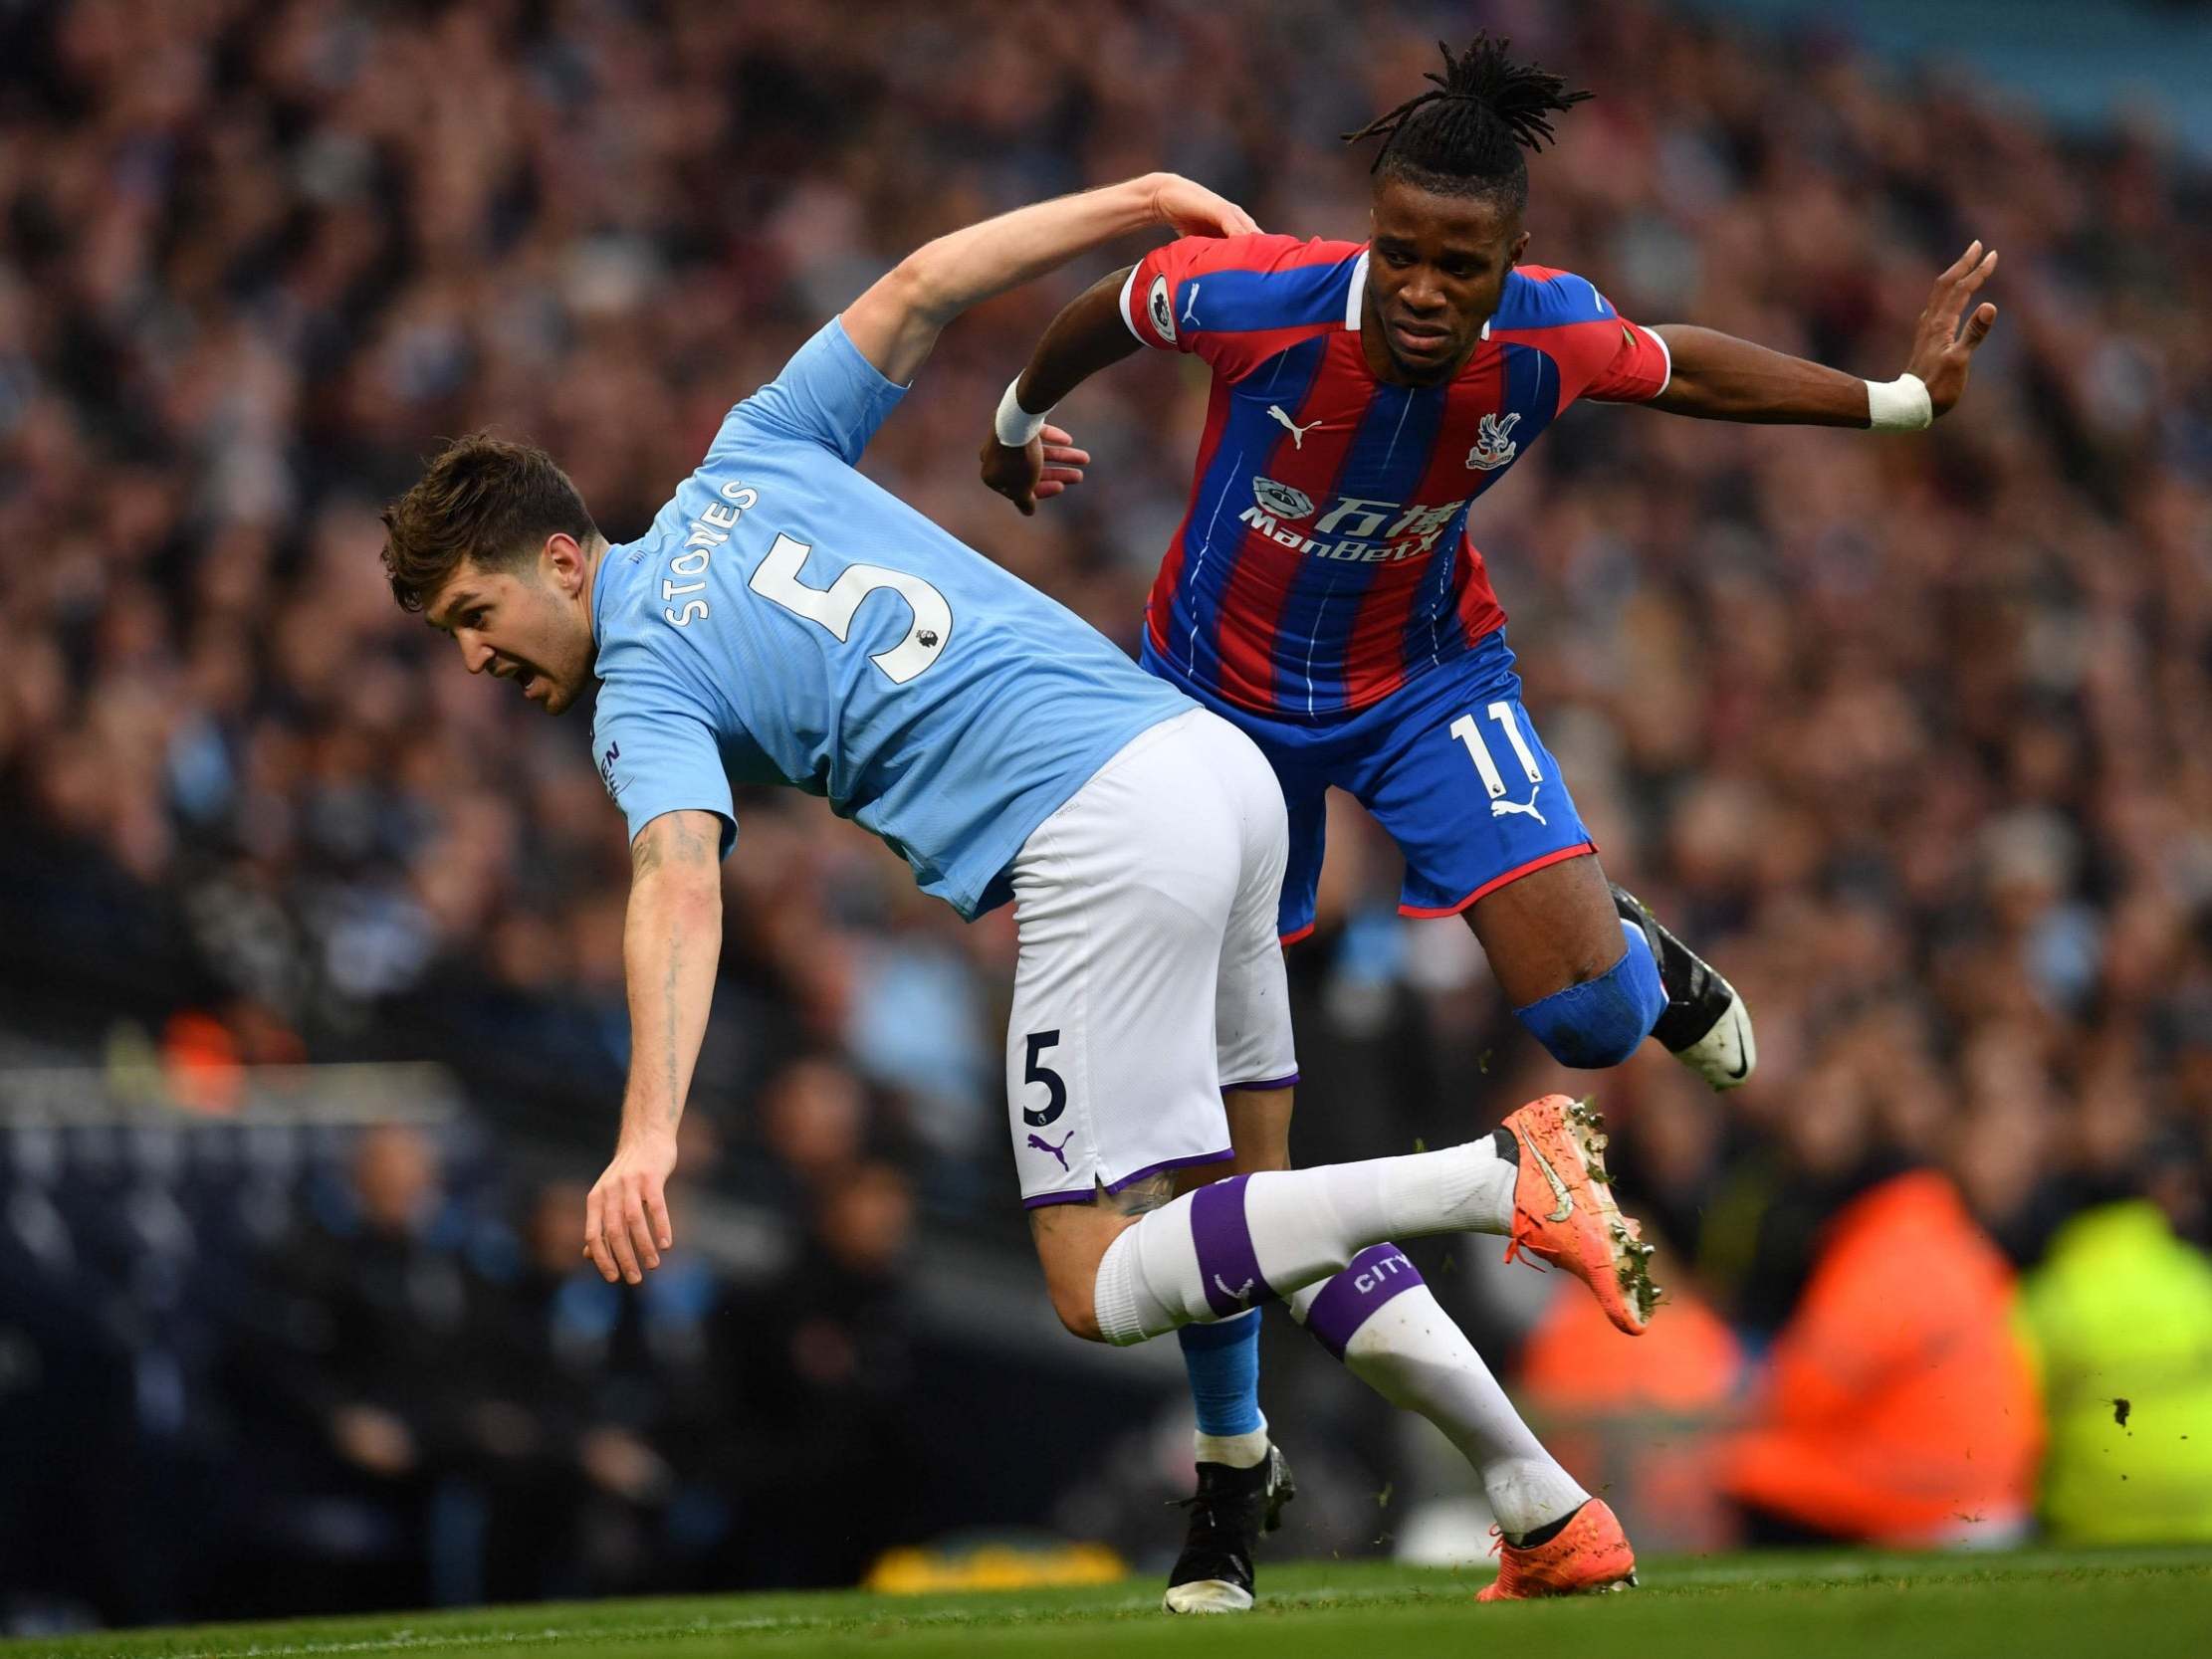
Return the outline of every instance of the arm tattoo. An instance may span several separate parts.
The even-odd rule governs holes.
[[[672,864],[710,867],[719,861],[720,827],[710,814],[679,810],[654,819],[632,844],[633,882]],[[709,822],[705,834],[695,820],[703,818]]]
[[[1105,1193],[1102,1184],[1096,1203],[1125,1215],[1140,1215],[1163,1207],[1175,1197],[1175,1181],[1171,1172],[1162,1171],[1134,1182],[1115,1193]]]
[[[719,834],[712,838],[702,835],[691,813],[672,814],[668,835],[673,855],[678,862],[695,865],[710,862],[719,840]]]

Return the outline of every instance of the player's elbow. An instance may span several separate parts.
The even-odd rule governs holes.
[[[702,925],[719,925],[724,907],[719,867],[684,866],[670,872],[667,885],[669,902],[687,922]]]
[[[932,242],[909,254],[882,279],[890,301],[907,315],[940,327],[963,310],[963,301],[956,289],[941,242]]]
[[[634,872],[630,897],[633,910],[643,909],[667,918],[670,922],[690,927],[720,924],[723,901],[720,866],[711,860],[679,857]]]

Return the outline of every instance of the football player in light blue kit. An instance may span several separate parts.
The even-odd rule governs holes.
[[[852,470],[947,322],[967,307],[1150,223],[1222,236],[1256,229],[1240,209],[1185,179],[1157,175],[1017,211],[927,244],[813,335],[774,381],[733,409],[702,462],[635,543],[608,546],[567,479],[543,451],[479,436],[453,444],[385,515],[384,562],[397,600],[453,636],[470,671],[515,682],[524,697],[559,715],[599,681],[592,754],[631,831],[633,878],[624,941],[632,1052],[616,1154],[588,1197],[584,1250],[607,1278],[638,1283],[674,1242],[665,1191],[722,942],[720,863],[738,840],[731,783],[786,783],[820,794],[904,855],[921,886],[969,917],[1013,900],[1019,944],[1007,1050],[1008,1112],[1021,1187],[1055,1310],[1075,1335],[1120,1343],[1247,1315],[1260,1301],[1323,1286],[1383,1238],[1462,1229],[1508,1234],[1618,1303],[1621,1222],[1557,1100],[1522,1109],[1498,1135],[1436,1153],[1207,1184],[1280,1140],[1295,1069],[1275,914],[1288,845],[1284,798],[1264,758],[1240,731],[1134,665],[1095,631]],[[1522,1186],[1521,1145],[1543,1173]]]

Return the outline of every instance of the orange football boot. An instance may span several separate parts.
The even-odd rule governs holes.
[[[1619,1590],[1636,1586],[1635,1558],[1615,1513],[1601,1499],[1588,1500],[1558,1534],[1542,1545],[1520,1549],[1500,1539],[1492,1551],[1501,1558],[1497,1579],[1477,1592],[1478,1601],[1534,1598]]]
[[[1651,1281],[1648,1265],[1654,1247],[1641,1241],[1637,1224],[1622,1215],[1613,1200],[1603,1154],[1607,1143],[1602,1117],[1586,1103],[1553,1094],[1524,1105],[1503,1122],[1520,1148],[1510,1246],[1505,1259],[1510,1262],[1525,1254],[1566,1269],[1589,1286],[1613,1324],[1626,1335],[1642,1335],[1661,1292]]]

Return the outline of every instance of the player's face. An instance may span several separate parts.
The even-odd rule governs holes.
[[[589,619],[580,599],[589,571],[581,550],[567,535],[552,536],[537,562],[511,570],[487,570],[467,560],[425,607],[429,622],[452,635],[470,672],[515,682],[525,699],[540,706],[549,715],[560,715],[577,701],[590,679],[592,647]]]
[[[1489,197],[1440,194],[1393,177],[1375,191],[1363,333],[1373,367],[1378,343],[1397,380],[1428,384],[1457,371],[1473,352],[1483,326],[1498,307],[1506,274],[1519,260],[1528,239],[1516,213]]]

